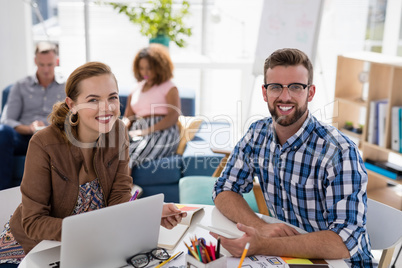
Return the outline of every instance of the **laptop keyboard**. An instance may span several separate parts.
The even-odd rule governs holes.
[[[60,261],[56,261],[58,262],[51,263],[50,262],[49,267],[54,268],[60,268]]]

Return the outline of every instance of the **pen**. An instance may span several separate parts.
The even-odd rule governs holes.
[[[129,201],[133,201],[136,200],[136,199],[138,195],[139,191],[138,188],[130,199]]]
[[[184,252],[185,251],[181,251],[177,256],[172,259],[175,260],[181,256]]]
[[[182,253],[183,252],[180,252],[176,253],[176,254],[172,256],[168,259],[155,267],[155,268],[159,268],[161,267],[172,260],[178,255]]]
[[[245,258],[250,245],[250,244],[251,243],[247,242],[243,252],[239,263],[238,268],[241,268],[243,262]]]
[[[220,256],[220,237],[218,237],[217,242],[218,240],[217,245],[215,257],[217,260]]]

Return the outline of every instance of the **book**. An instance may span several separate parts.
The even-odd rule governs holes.
[[[399,109],[399,152],[402,153],[402,109]]]
[[[198,226],[209,231],[217,234],[224,237],[231,239],[240,238],[244,233],[240,231],[236,233],[232,232],[228,231],[230,230],[225,230],[221,228],[217,227],[210,226],[206,226],[198,223],[197,226]]]
[[[372,171],[389,178],[395,180],[402,178],[401,176],[398,176],[398,174],[392,171],[386,169],[377,165],[370,163],[366,161],[364,164],[366,168],[367,169]]]
[[[374,144],[375,140],[375,136],[374,136],[376,132],[375,131],[375,110],[376,105],[375,101],[371,101],[370,104],[369,119],[368,130],[367,141],[370,143]]]
[[[401,136],[400,130],[402,122],[402,117],[400,116],[400,112],[402,112],[402,106],[393,106],[391,110],[391,118],[392,122],[391,127],[391,149],[397,152],[401,152],[400,149],[401,145],[401,141],[400,134]]]
[[[370,159],[366,159],[366,162],[377,166],[392,172],[396,174],[398,175],[396,176],[402,176],[402,166],[386,161],[375,161]]]
[[[372,143],[373,144],[379,144],[379,131],[380,133],[379,126],[379,121],[380,123],[379,116],[380,110],[381,105],[388,103],[388,99],[381,99],[379,100],[375,100],[370,102],[369,120],[368,133],[368,142]],[[381,131],[385,131],[385,125],[384,123],[384,129]],[[384,113],[384,118],[386,115],[386,113]],[[381,110],[383,111],[384,109],[383,107]]]
[[[386,122],[388,106],[388,102],[379,102],[377,106],[378,108],[378,118],[377,116],[378,124],[378,132],[377,136],[378,138],[378,142],[377,144],[382,147],[385,147],[385,140],[386,126]]]
[[[177,244],[188,229],[190,227],[191,221],[195,213],[203,209],[203,206],[192,206],[180,204],[175,205],[182,211],[187,213],[187,217],[183,218],[181,222],[176,226],[172,229],[167,229],[160,225],[160,229],[158,243],[158,247],[161,247],[170,250],[175,248]]]

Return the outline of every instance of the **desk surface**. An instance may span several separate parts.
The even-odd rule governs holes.
[[[216,241],[209,233],[209,231],[197,226],[197,222],[205,225],[223,228],[231,232],[238,232],[235,224],[225,217],[213,206],[203,205],[204,209],[196,213],[193,217],[190,228],[186,232],[181,240],[174,249],[168,252],[173,254],[180,251],[188,252],[183,242],[181,241],[189,242],[191,237],[195,235],[199,238],[202,237],[206,239],[206,241]],[[43,241],[35,247],[31,252],[36,252],[48,248],[60,245],[60,242],[48,241]],[[173,267],[185,267],[185,253],[175,261],[168,264],[170,265],[165,265],[164,268]],[[348,267],[346,263],[342,260],[327,260],[327,262],[335,268],[342,267]],[[264,220],[272,223],[281,221],[271,217],[260,215]],[[19,268],[27,268],[26,259],[29,258],[29,253],[19,266]],[[232,256],[223,248],[221,248],[221,253],[227,256]],[[197,207],[201,205],[193,205]]]

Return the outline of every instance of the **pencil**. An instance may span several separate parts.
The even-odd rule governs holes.
[[[203,245],[201,243],[201,246],[203,250],[205,253],[206,258],[207,262],[207,263],[212,261],[211,260],[211,259],[208,252],[207,248]]]
[[[250,244],[251,243],[247,242],[243,252],[239,263],[238,268],[241,268],[243,262],[245,258],[250,245]]]
[[[200,261],[198,255],[193,251],[195,250],[193,250],[186,244],[187,243],[183,241],[185,245],[189,251],[194,257],[195,258]]]
[[[159,268],[161,267],[172,260],[173,259],[182,252],[178,252],[172,256],[168,259],[156,266],[155,268]]]

